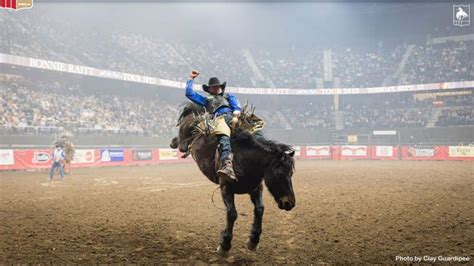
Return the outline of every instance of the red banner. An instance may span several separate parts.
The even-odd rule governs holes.
[[[14,154],[14,165],[12,165],[10,169],[40,169],[49,168],[51,164],[53,149],[42,149],[40,150],[15,150],[13,156]]]
[[[295,157],[299,158],[312,159],[349,160],[355,159],[382,160],[451,160],[474,161],[474,147],[468,146],[444,146],[426,147],[404,146],[400,149],[396,146],[368,146],[346,145],[344,146],[295,146],[296,153]],[[130,149],[108,148],[106,149],[77,149],[73,160],[70,165],[75,168],[86,167],[118,166],[135,165],[143,165],[184,162],[192,162],[193,160],[190,155],[185,159],[181,158],[183,154],[177,150],[168,148],[156,149]],[[6,149],[0,149],[0,170],[46,169],[51,167],[53,149],[18,150]]]
[[[91,167],[114,166],[137,165],[144,165],[183,162],[193,161],[191,156],[185,159],[181,158],[183,154],[176,150],[168,149],[142,149],[138,150],[132,149],[114,149],[77,149],[71,164],[72,168]],[[0,170],[15,170],[38,169],[45,169],[50,168],[52,161],[52,157],[53,149],[40,149],[36,150],[0,150]]]

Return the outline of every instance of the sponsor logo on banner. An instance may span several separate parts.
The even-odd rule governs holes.
[[[393,147],[391,146],[376,146],[376,156],[379,157],[393,157]]]
[[[474,157],[474,147],[468,146],[449,146],[449,157]]]
[[[165,149],[159,149],[159,160],[173,160],[178,159],[177,156],[177,150],[175,149],[169,149],[163,148]]]
[[[75,151],[74,157],[72,161],[73,164],[78,163],[93,163],[95,160],[94,150],[90,149],[79,149]]]
[[[307,146],[306,151],[306,155],[309,156],[329,156],[330,154],[330,147],[328,146]]]
[[[342,146],[341,155],[346,156],[366,156],[367,154],[367,147],[365,146],[360,146],[352,145],[350,146]]]
[[[151,160],[152,158],[152,151],[150,150],[133,150],[133,160],[136,161]]]
[[[13,150],[0,150],[0,165],[14,165],[14,154]]]
[[[300,157],[301,155],[301,147],[299,146],[292,146],[292,148],[295,152],[295,156],[294,154],[295,157]]]
[[[408,156],[411,157],[434,157],[435,151],[433,148],[421,148],[409,147],[408,150]]]
[[[119,162],[124,161],[124,151],[122,150],[114,150],[108,149],[106,150],[101,150],[101,161],[104,162]]]
[[[41,151],[35,151],[33,155],[32,162],[34,164],[43,163],[47,163],[51,160],[51,156],[53,156],[47,152]]]

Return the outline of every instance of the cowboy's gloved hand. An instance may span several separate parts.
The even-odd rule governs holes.
[[[232,124],[236,124],[238,121],[239,115],[240,117],[241,112],[237,110],[233,111],[233,113]]]
[[[238,117],[236,117],[234,116],[231,121],[233,123],[231,124],[236,124],[238,121]]]
[[[197,70],[192,70],[190,74],[189,79],[194,80],[198,75],[199,77],[200,72],[196,71]]]

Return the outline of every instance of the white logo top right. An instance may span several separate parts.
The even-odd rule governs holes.
[[[453,5],[453,25],[461,27],[470,25],[470,5]]]

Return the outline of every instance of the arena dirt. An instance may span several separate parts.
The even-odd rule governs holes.
[[[254,210],[247,195],[236,198],[239,217],[235,225],[233,245],[230,257],[223,259],[215,254],[220,232],[224,226],[225,214],[211,203],[211,196],[215,188],[198,170],[194,164],[78,169],[64,181],[47,182],[47,172],[1,172],[0,238],[0,260],[4,263],[173,263],[316,263],[394,263],[396,256],[469,256],[474,260],[474,209],[474,189],[473,162],[443,162],[301,161],[297,162],[294,183],[297,200],[296,208],[289,213],[279,210],[267,191],[264,195],[266,206],[261,243],[257,252],[248,251],[245,246]],[[223,206],[218,191],[214,199],[218,208]]]

